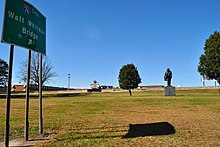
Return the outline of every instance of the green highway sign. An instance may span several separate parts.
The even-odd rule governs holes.
[[[4,18],[3,23],[2,36],[1,41],[5,43],[9,43],[10,44],[19,46],[30,49],[43,54],[46,54],[46,17],[39,12],[36,8],[27,2],[23,0],[5,0]]]

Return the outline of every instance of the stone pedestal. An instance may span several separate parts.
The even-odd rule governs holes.
[[[165,87],[164,88],[164,96],[175,96],[176,94],[176,92],[175,87],[169,86]]]

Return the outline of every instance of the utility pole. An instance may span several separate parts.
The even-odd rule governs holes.
[[[68,74],[68,90],[70,90],[70,74]]]

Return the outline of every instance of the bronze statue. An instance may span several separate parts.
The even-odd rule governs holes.
[[[168,71],[166,71],[164,76],[164,80],[167,81],[167,86],[171,86],[171,83],[172,73],[168,67],[167,70]]]

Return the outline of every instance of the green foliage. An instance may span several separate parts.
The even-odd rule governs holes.
[[[0,85],[4,85],[5,86],[7,82],[8,74],[8,66],[7,62],[1,59],[0,60]]]
[[[120,70],[119,77],[119,86],[123,89],[130,90],[138,87],[138,83],[139,84],[141,83],[141,79],[138,72],[137,68],[132,64],[126,64],[128,65],[124,65]]]
[[[218,81],[219,84],[220,82],[220,32],[215,31],[208,39],[207,38],[204,48],[204,55],[203,53],[200,57],[200,60],[198,68],[198,71],[200,74],[208,79],[214,79]]]

